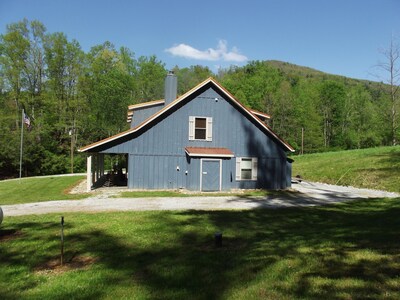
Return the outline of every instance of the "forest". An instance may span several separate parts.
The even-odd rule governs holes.
[[[130,128],[126,119],[127,105],[163,98],[165,76],[167,72],[165,64],[154,55],[135,57],[133,50],[123,47],[118,49],[109,41],[94,46],[87,52],[83,51],[78,41],[70,38],[61,32],[49,33],[40,21],[29,21],[25,19],[8,25],[4,34],[0,35],[0,160],[0,178],[17,177],[19,170],[21,127],[24,126],[23,176],[70,173],[72,170],[79,173],[85,169],[85,156],[77,152],[77,148]],[[398,122],[399,100],[396,82],[380,82],[360,80],[324,73],[313,69],[279,61],[251,61],[243,66],[234,66],[214,72],[207,67],[198,65],[182,68],[176,66],[173,70],[178,78],[178,94],[182,94],[210,76],[214,77],[241,102],[250,108],[270,114],[269,126],[295,148],[297,154],[392,145],[396,144],[400,137]],[[23,109],[30,125],[21,122]]]

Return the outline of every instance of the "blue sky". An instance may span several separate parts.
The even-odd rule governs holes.
[[[195,1],[183,0],[144,0],[140,1],[110,0],[93,1],[89,0],[0,0],[0,33],[4,33],[8,24],[24,19],[41,21],[46,27],[48,32],[62,31],[71,39],[76,39],[85,51],[107,40],[113,43],[116,47],[125,46],[131,49],[137,57],[144,55],[155,55],[170,68],[176,65],[183,67],[199,64],[209,66],[214,72],[220,67],[232,65],[243,65],[252,60],[280,60],[317,69],[323,71],[355,78],[378,80],[370,73],[377,73],[373,66],[383,59],[380,49],[387,48],[393,35],[400,39],[400,0],[257,0],[210,0]]]

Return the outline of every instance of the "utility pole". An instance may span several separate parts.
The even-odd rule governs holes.
[[[19,179],[21,183],[22,171],[22,165],[23,147],[23,137],[24,119],[24,109],[22,109],[21,120],[21,132],[20,147],[20,151],[19,174]]]
[[[71,174],[75,173],[74,172],[74,129],[71,129],[69,132],[69,134],[71,138],[70,156],[71,162]]]

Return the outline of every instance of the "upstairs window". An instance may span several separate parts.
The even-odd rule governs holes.
[[[210,117],[198,117],[190,116],[189,119],[189,140],[210,141],[212,141],[212,118]]]
[[[258,159],[255,157],[249,158],[241,157],[237,157],[236,160],[236,180],[257,180]]]
[[[204,140],[206,139],[207,123],[207,119],[205,118],[195,118],[195,129],[194,138],[198,140]]]

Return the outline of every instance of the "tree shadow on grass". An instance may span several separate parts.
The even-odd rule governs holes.
[[[17,284],[11,284],[10,280],[13,281],[14,276],[20,276],[29,272],[31,267],[36,263],[37,259],[46,260],[46,255],[37,251],[38,244],[37,241],[43,240],[43,244],[50,249],[54,247],[48,244],[48,238],[41,236],[41,232],[56,228],[58,224],[51,222],[44,222],[40,223],[34,222],[22,222],[17,224],[9,225],[4,222],[0,230],[0,299],[21,299],[22,294],[25,290],[34,289],[39,283],[31,276],[24,276],[24,280],[18,280]],[[8,288],[11,285],[18,288],[18,290]],[[17,243],[19,246],[14,247]]]
[[[342,204],[347,208],[341,207],[305,209],[207,212],[191,211],[159,215],[156,221],[165,226],[162,233],[173,241],[165,244],[156,232],[150,234],[149,238],[155,240],[149,247],[130,247],[103,232],[94,231],[90,233],[91,238],[85,237],[86,251],[96,249],[94,254],[100,257],[101,262],[121,276],[112,283],[121,282],[143,285],[151,292],[151,298],[160,299],[184,298],[205,299],[216,299],[225,298],[230,291],[243,285],[249,285],[266,271],[284,260],[292,260],[304,265],[310,256],[317,258],[319,264],[307,271],[300,271],[298,276],[289,288],[277,280],[268,285],[280,297],[333,298],[341,298],[343,294],[362,297],[380,297],[398,292],[389,282],[397,276],[399,262],[396,253],[400,247],[396,237],[399,227],[398,214],[400,210],[398,206],[390,210],[382,209],[371,200],[371,204],[377,209],[365,210],[365,204],[357,203]],[[219,248],[215,247],[213,237],[215,230],[224,232],[223,246]],[[362,286],[345,284],[348,280],[363,281]],[[373,257],[364,256],[357,251],[373,251]],[[306,253],[301,253],[303,248],[308,249]]]
[[[335,206],[270,210],[263,209],[247,211],[198,211],[98,214],[84,226],[71,215],[66,232],[68,241],[67,257],[78,253],[96,257],[96,262],[87,272],[94,278],[80,278],[79,286],[69,285],[68,291],[63,292],[62,297],[81,298],[100,298],[122,289],[122,297],[139,297],[155,299],[226,299],[233,295],[237,298],[245,297],[284,298],[371,298],[390,297],[399,293],[399,282],[395,283],[400,265],[398,232],[400,228],[399,214],[400,210],[399,199],[391,199],[389,205],[381,200],[369,200],[346,203]],[[53,255],[48,257],[44,251],[36,251],[27,245],[20,254],[12,247],[1,247],[0,266],[13,265],[19,267],[26,265],[32,270],[39,264],[54,256],[59,245],[53,241],[54,237],[49,236],[42,241]],[[24,232],[24,239],[33,240],[44,233],[57,232],[59,224],[33,223],[17,223],[13,228]],[[222,247],[215,247],[214,234],[217,230],[223,233]],[[20,287],[24,289],[35,289],[41,282],[33,279]],[[0,292],[1,299],[14,299],[12,293],[6,290]],[[44,298],[54,296],[51,291],[41,291]],[[70,273],[68,279],[72,280],[78,273]],[[146,292],[140,295],[133,294],[139,289]],[[101,222],[101,218],[107,218],[107,227]],[[117,222],[122,228],[113,226]]]
[[[246,234],[245,242],[246,246],[243,252],[238,254],[236,267],[247,264],[254,266],[263,274],[274,265],[283,260],[288,260],[306,264],[312,256],[318,263],[308,271],[294,269],[289,277],[295,277],[294,281],[290,287],[277,281],[267,284],[271,290],[278,291],[278,295],[271,295],[283,298],[303,297],[308,298],[318,298],[327,297],[331,299],[342,298],[348,295],[353,298],[376,298],[393,295],[399,295],[399,289],[400,283],[392,284],[397,277],[400,264],[400,257],[398,253],[400,246],[397,236],[400,228],[400,223],[397,216],[400,211],[398,204],[395,208],[388,209],[376,207],[375,200],[369,200],[374,209],[369,210],[364,208],[367,201],[342,204],[339,208],[334,207],[305,209],[267,210],[246,211],[241,213],[233,212],[221,212],[209,214],[211,221],[229,235],[240,236]],[[202,212],[192,212],[194,221]],[[250,280],[258,276],[254,274]]]
[[[359,200],[363,200],[360,195],[356,195],[355,193],[334,191],[327,189],[318,188],[319,192],[312,195],[296,191],[277,191],[264,196],[247,196],[245,195],[229,200],[229,202],[245,202],[253,204],[253,208],[278,208],[318,206],[350,201]],[[313,187],[315,191],[317,188]]]

